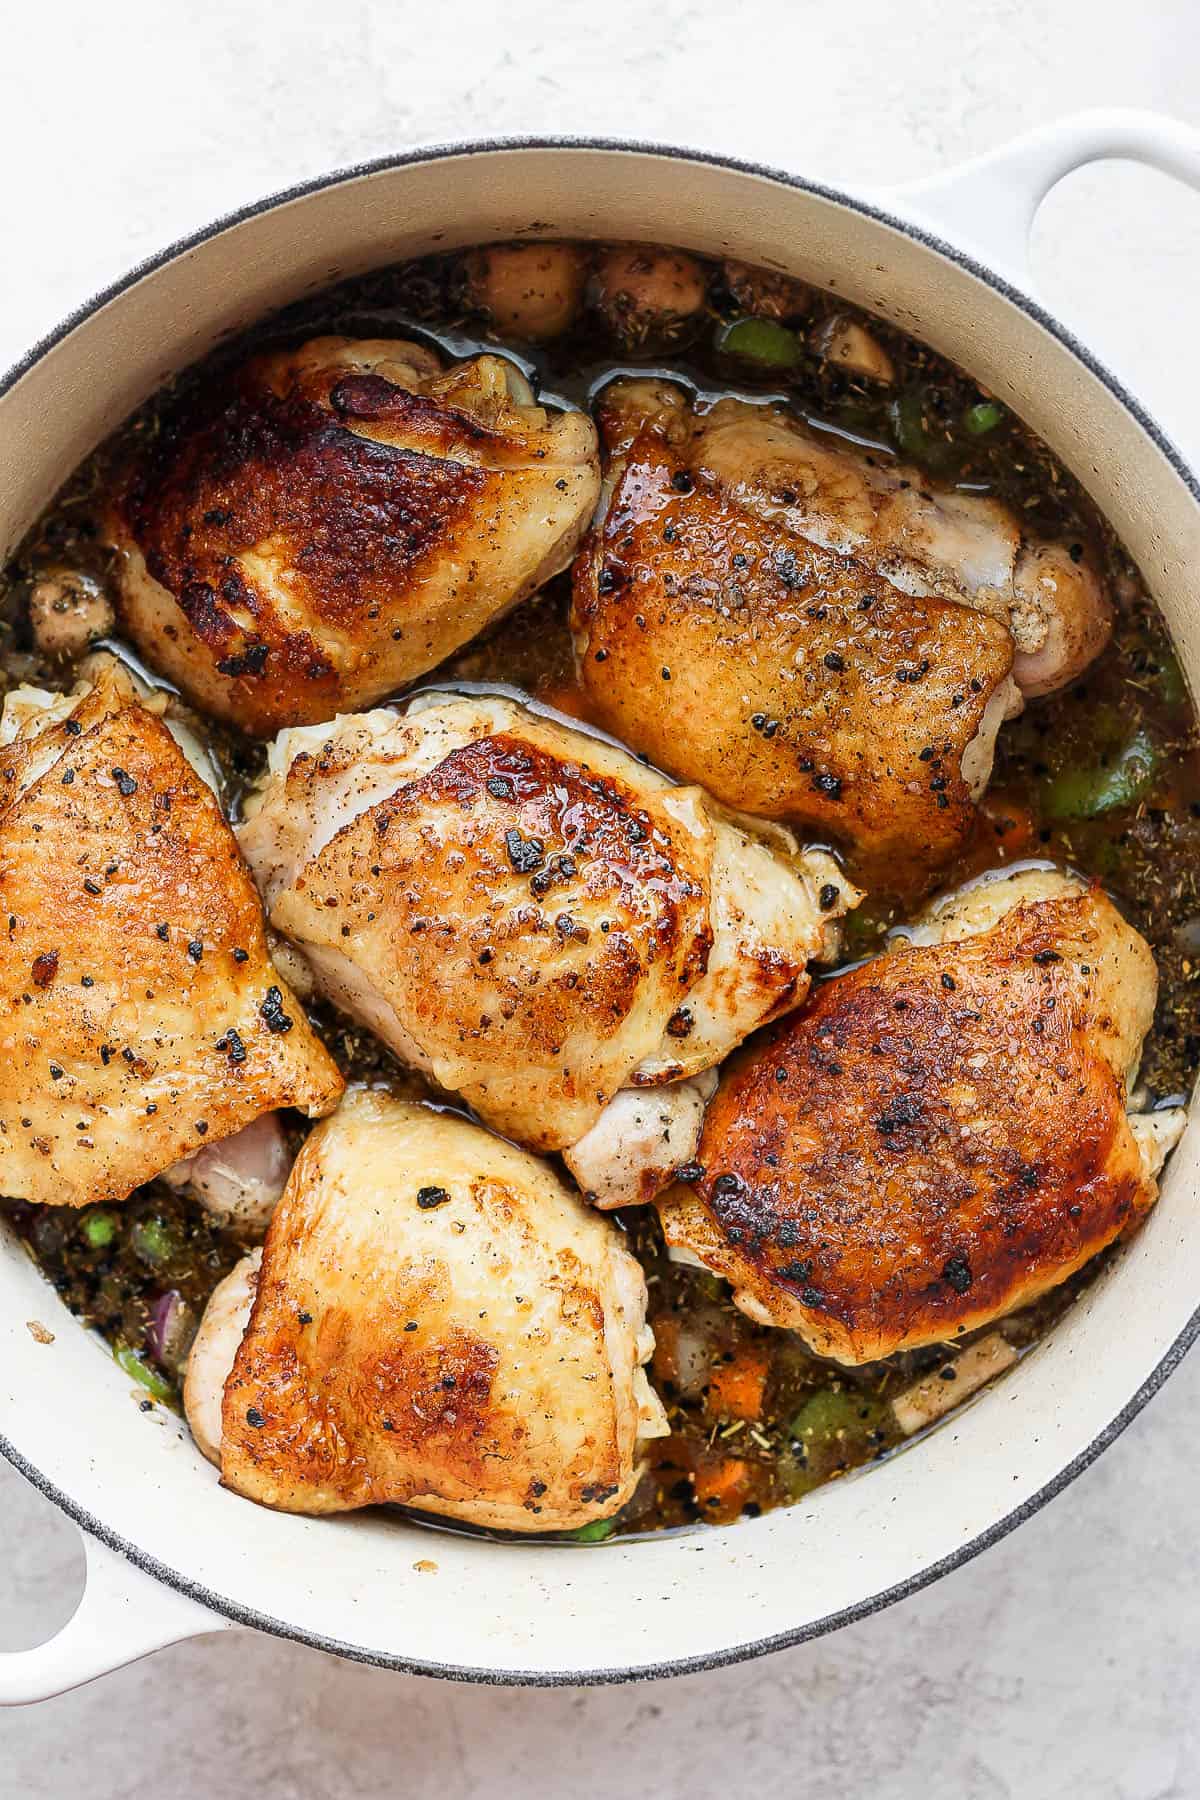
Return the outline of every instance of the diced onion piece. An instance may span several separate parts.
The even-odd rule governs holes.
[[[926,1428],[1016,1361],[1017,1352],[998,1331],[969,1346],[955,1358],[948,1358],[940,1369],[921,1379],[893,1399],[892,1408],[899,1428],[908,1437]]]

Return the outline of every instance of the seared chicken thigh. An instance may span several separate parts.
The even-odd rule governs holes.
[[[177,409],[150,440],[112,510],[121,621],[145,656],[206,710],[254,733],[267,734],[284,724],[329,719],[340,709],[369,703],[421,675],[568,564],[599,492],[595,430],[582,412],[553,415],[536,406],[525,378],[503,358],[487,354],[445,369],[431,350],[405,341],[326,338],[257,356]]]
[[[1014,678],[1023,694],[1045,694],[1073,680],[1103,648],[1111,631],[1112,611],[1097,574],[1077,546],[1077,560],[1067,545],[1025,539],[1019,520],[1001,501],[936,487],[915,467],[861,451],[807,429],[793,414],[726,400],[704,415],[693,443],[693,461],[740,505],[823,548],[851,557],[908,594],[960,601],[1002,621],[1015,639]]]
[[[994,501],[932,491],[916,471],[830,445],[777,409],[730,400],[698,413],[677,386],[644,380],[614,383],[602,395],[599,416],[607,458],[608,507],[576,563],[573,620],[582,684],[602,723],[681,778],[703,782],[726,805],[827,830],[879,860],[918,845],[929,864],[945,859],[963,839],[989,775],[998,726],[1021,706],[1019,687],[1040,693],[1077,673],[1105,642],[1110,614],[1092,570],[1055,546],[1023,545],[1017,521]]]
[[[1127,1092],[1155,1006],[1156,972],[1149,948],[1098,889],[1044,869],[983,882],[935,906],[891,951],[822,984],[806,1007],[729,1065],[705,1119],[696,1182],[674,1187],[658,1202],[668,1244],[732,1282],[736,1303],[754,1319],[796,1330],[821,1354],[852,1364],[963,1334],[1030,1301],[1062,1281],[1144,1214],[1156,1198],[1156,1173],[1184,1123],[1181,1110],[1128,1117]]]
[[[214,1296],[192,1352],[187,1385],[187,1415],[206,1454],[218,1449],[224,1485],[253,1500],[286,1511],[321,1515],[386,1501],[508,1530],[568,1530],[611,1515],[629,1499],[638,1479],[641,1444],[668,1428],[643,1369],[654,1343],[647,1325],[645,1278],[618,1230],[571,1196],[547,1165],[458,1117],[370,1092],[351,1092],[333,1118],[309,1135],[269,1229],[258,1272],[250,1261]]]
[[[52,1205],[115,1201],[185,1157],[234,1135],[280,1106],[295,1106],[316,1117],[334,1107],[343,1086],[336,1068],[268,959],[260,901],[211,790],[194,773],[161,718],[114,666],[72,697],[18,690],[6,703],[0,751],[0,908],[9,925],[0,935],[0,985],[6,1000],[0,1032],[0,1193]]]
[[[1100,578],[1081,546],[1028,538],[1012,510],[995,499],[936,486],[918,469],[816,432],[782,409],[727,399],[696,416],[682,391],[657,381],[615,382],[603,397],[604,440],[610,454],[619,454],[648,424],[666,432],[673,442],[689,444],[689,467],[722,488],[736,503],[819,547],[847,556],[912,596],[939,594],[999,618],[1015,639],[1014,679],[1025,696],[1049,693],[1075,679],[1102,650],[1111,632],[1113,610]]]
[[[461,1095],[488,1123],[537,1149],[565,1149],[583,1139],[620,1088],[676,1082],[711,1067],[754,1028],[797,1003],[808,987],[808,963],[835,950],[838,917],[859,898],[824,852],[798,852],[785,832],[764,841],[725,819],[698,789],[677,787],[608,742],[494,695],[422,696],[404,717],[384,710],[282,734],[272,747],[269,777],[240,834],[275,928],[303,953],[324,993],[381,1037],[400,1058]],[[689,1156],[687,1133],[677,1134],[681,1161]]]

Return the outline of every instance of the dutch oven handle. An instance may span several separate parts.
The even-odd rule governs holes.
[[[1200,134],[1176,121],[1149,113],[1115,109],[1084,112],[1033,132],[972,161],[933,177],[877,196],[890,209],[948,239],[1029,293],[1034,287],[1029,260],[1030,230],[1040,205],[1051,189],[1071,171],[1101,159],[1122,158],[1145,163],[1200,190]],[[0,1654],[0,1704],[20,1704],[56,1695],[183,1639],[230,1628],[231,1622],[156,1580],[87,1533],[87,1583],[76,1613],[54,1637],[34,1649]]]
[[[1030,232],[1038,210],[1049,192],[1070,173],[1096,161],[1122,159],[1146,164],[1200,191],[1200,132],[1166,116],[1138,110],[1110,108],[1085,111],[1037,129],[979,157],[930,178],[890,189],[883,199],[910,219],[947,238],[1030,293],[1036,289],[1029,258]]]
[[[48,1641],[31,1649],[0,1653],[0,1705],[18,1705],[53,1697],[182,1640],[231,1628],[231,1622],[166,1586],[85,1532],[87,1574],[83,1595],[72,1618]]]

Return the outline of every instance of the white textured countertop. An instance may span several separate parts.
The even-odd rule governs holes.
[[[391,1676],[241,1633],[184,1645],[64,1698],[0,1718],[0,1792],[28,1799],[215,1793],[265,1800],[404,1795],[406,1800],[579,1800],[625,1792],[652,1799],[802,1795],[910,1800],[1188,1800],[1200,1793],[1200,1553],[1191,1408],[1200,1403],[1200,1357],[1194,1355],[1122,1439],[1060,1498],[998,1547],[914,1599],[815,1644],[715,1674],[622,1689],[503,1692]],[[0,297],[0,366],[129,263],[246,199],[326,169],[422,142],[502,132],[594,132],[693,143],[864,186],[926,174],[1071,109],[1105,102],[1152,106],[1200,124],[1200,12],[1192,0],[1145,0],[1134,16],[1093,0],[861,0],[845,9],[810,4],[511,0],[503,7],[261,1],[59,3],[6,19],[3,147],[6,242]],[[1200,366],[1188,337],[1200,279],[1200,201],[1142,171],[1116,167],[1072,177],[1046,204],[1035,234],[1042,291],[1129,377],[1180,440],[1200,447]],[[72,1610],[82,1567],[75,1529],[1,1468],[0,1648],[38,1641]]]

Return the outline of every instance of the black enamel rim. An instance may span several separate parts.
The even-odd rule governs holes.
[[[361,1663],[398,1672],[483,1685],[552,1687],[607,1685],[696,1673],[734,1664],[821,1637],[918,1592],[996,1544],[1060,1493],[1110,1446],[1162,1386],[1200,1334],[1200,1311],[1198,1307],[1159,1363],[1109,1425],[1047,1484],[972,1540],[903,1581],[796,1629],[714,1652],[660,1663],[573,1671],[502,1671],[379,1653],[288,1624],[218,1594],[164,1564],[103,1524],[35,1467],[0,1433],[0,1453],[39,1491],[84,1530],[145,1573],[229,1621]],[[0,398],[79,325],[150,274],[231,227],[322,190],[406,166],[497,151],[597,151],[645,155],[732,170],[815,196],[885,225],[960,268],[1002,296],[1068,350],[1137,422],[1199,504],[1200,485],[1168,437],[1124,385],[1042,306],[954,246],[906,220],[834,188],[750,161],[658,143],[600,138],[516,136],[476,140],[427,147],[364,162],[266,196],[169,245],[77,308],[0,379]]]

